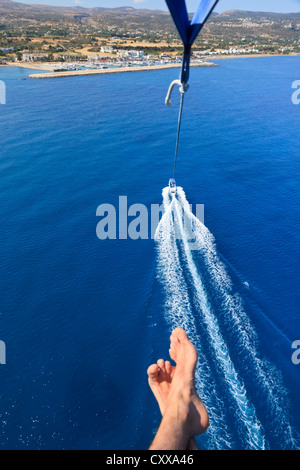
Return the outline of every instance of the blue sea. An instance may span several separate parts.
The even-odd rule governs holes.
[[[33,71],[12,67],[0,68],[0,79],[6,83],[7,105],[0,105],[1,290],[0,303],[0,339],[6,343],[6,365],[0,365],[0,449],[67,449],[138,450],[148,448],[160,423],[160,412],[147,383],[147,366],[168,355],[170,333],[175,326],[183,326],[198,349],[197,387],[210,413],[211,425],[208,433],[198,438],[199,449],[294,449],[300,447],[300,366],[292,363],[293,342],[300,339],[300,236],[300,176],[299,153],[300,106],[292,104],[292,83],[300,78],[300,56],[220,60],[217,67],[191,69],[190,90],[186,95],[176,176],[179,188],[173,218],[165,215],[157,229],[156,239],[118,239],[119,196],[126,196],[128,207],[138,203],[151,209],[151,205],[172,204],[165,189],[172,174],[180,93],[175,89],[171,110],[163,103],[170,82],[178,77],[178,69],[146,72],[36,80],[26,78]],[[176,223],[181,230],[179,207],[188,203],[205,207],[205,226],[189,211],[199,249],[192,251],[186,237],[179,241],[174,236]],[[117,239],[100,240],[96,235],[98,207],[104,203],[115,207]],[[128,224],[136,218],[128,215]]]

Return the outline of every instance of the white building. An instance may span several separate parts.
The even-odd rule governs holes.
[[[38,61],[47,57],[47,55],[43,54],[36,54],[23,53],[22,56],[22,62],[31,62]]]
[[[113,51],[113,47],[111,46],[102,46],[101,48],[101,52],[104,53],[106,53],[111,54]]]
[[[130,51],[126,51],[125,55],[127,58],[136,59],[144,59],[144,51],[137,51],[134,50]]]

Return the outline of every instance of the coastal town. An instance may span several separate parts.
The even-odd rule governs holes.
[[[127,7],[112,8],[46,7],[42,5],[27,5],[5,0],[0,0],[0,65],[10,64],[59,72],[101,69],[170,66],[180,65],[182,53],[181,41],[167,12],[136,9]],[[292,55],[300,53],[300,14],[287,14],[259,13],[234,10],[219,14],[214,13],[204,28],[200,39],[196,41],[193,51],[192,64],[200,66],[215,58],[245,57],[261,55]]]
[[[54,57],[44,53],[33,53],[25,52],[15,57],[14,62],[30,63],[43,62],[51,62],[63,64],[68,68],[70,67],[70,62],[76,62],[78,67],[83,64],[87,64],[93,66],[102,64],[104,68],[109,65],[119,67],[131,65],[157,65],[163,63],[176,63],[181,62],[181,56],[177,56],[173,54],[162,53],[160,54],[146,54],[144,50],[117,50],[110,46],[101,46],[100,52],[82,56],[77,54],[59,54]],[[254,48],[232,48],[212,51],[207,50],[203,51],[194,51],[193,58],[194,63],[201,62],[203,58],[208,59],[212,57],[221,56],[244,55],[259,54],[261,50]],[[0,52],[5,53],[14,54],[14,48],[0,48]],[[12,62],[10,59],[5,58],[1,62],[7,61]]]
[[[0,60],[0,64],[5,65],[17,65],[34,69],[58,73],[74,72],[95,71],[108,71],[124,69],[135,71],[139,70],[175,67],[181,67],[182,57],[179,53],[180,47],[176,44],[175,51],[164,51],[164,46],[161,51],[154,53],[148,53],[144,50],[134,50],[119,49],[115,46],[111,45],[100,46],[97,52],[89,50],[86,55],[78,52],[72,53],[71,52],[51,54],[47,53],[48,47],[44,51],[39,53],[26,51],[21,53],[15,51],[13,47],[9,48],[0,48],[0,53],[10,54],[9,59]],[[223,49],[198,51],[194,51],[191,62],[192,66],[213,66],[216,65],[210,61],[214,58],[225,57],[247,56],[259,54],[260,50],[253,47],[243,48],[231,47],[228,49]],[[118,41],[118,38],[112,36],[111,41]]]

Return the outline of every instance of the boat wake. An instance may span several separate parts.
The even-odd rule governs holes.
[[[213,236],[205,226],[194,216],[182,188],[178,188],[176,196],[170,196],[169,188],[164,188],[163,193],[163,202],[165,211],[155,234],[158,256],[158,276],[166,293],[165,310],[166,319],[172,328],[179,326],[185,329],[198,350],[199,360],[196,372],[196,379],[198,390],[209,412],[211,425],[207,433],[201,437],[199,444],[202,448],[213,449],[267,449],[274,446],[291,449],[297,447],[287,410],[287,394],[282,382],[281,375],[272,364],[259,356],[258,349],[259,343],[257,335],[245,310],[240,296],[234,293],[233,284],[225,265],[218,254]]]

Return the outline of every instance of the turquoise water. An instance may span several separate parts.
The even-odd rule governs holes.
[[[118,211],[119,196],[128,196],[128,204],[164,204],[169,207],[168,197],[161,194],[172,172],[179,98],[175,93],[171,110],[163,104],[168,85],[179,73],[172,70],[46,80],[19,80],[31,72],[15,68],[0,68],[0,79],[6,82],[8,104],[0,106],[1,138],[1,225],[0,229],[1,259],[0,339],[7,344],[7,366],[0,366],[0,448],[65,449],[147,449],[161,418],[147,383],[146,368],[159,358],[168,356],[170,330],[177,325],[184,326],[200,352],[196,383],[212,417],[210,432],[198,439],[200,448],[296,448],[300,429],[299,398],[299,366],[292,364],[292,342],[300,339],[299,298],[299,137],[300,107],[292,104],[292,82],[299,79],[299,57],[219,60],[219,67],[192,69],[190,90],[186,96],[177,172],[181,203],[205,204],[205,227],[192,219],[200,249],[192,254],[185,242],[167,240],[166,235],[181,226],[180,215],[159,225],[157,240],[99,240],[96,235],[98,205],[113,204]]]

